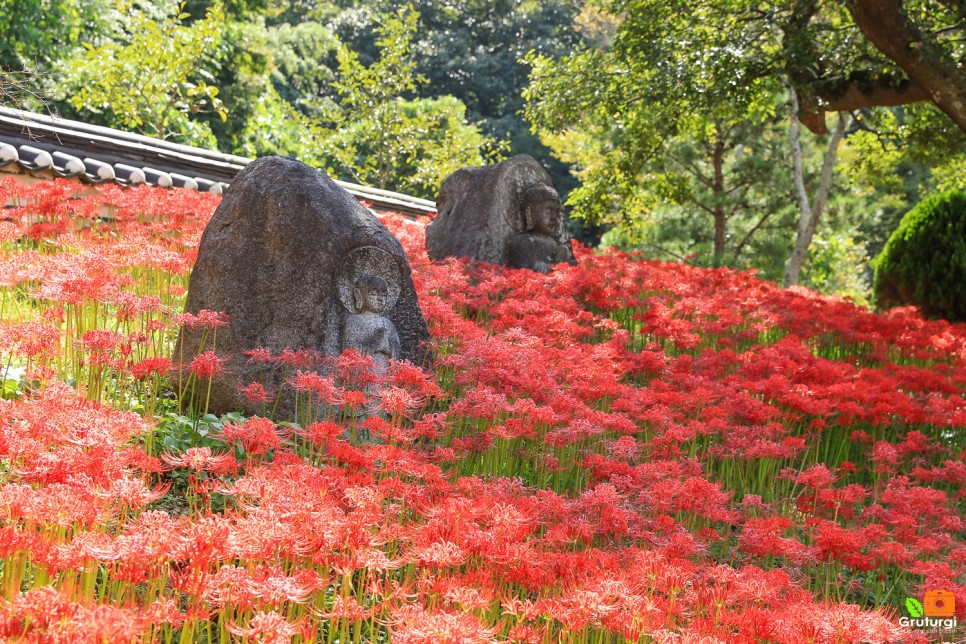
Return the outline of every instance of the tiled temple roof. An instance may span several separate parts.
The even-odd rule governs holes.
[[[114,182],[123,185],[149,184],[167,188],[180,188],[221,193],[239,171],[253,159],[178,144],[145,136],[45,115],[0,107],[0,169],[12,165],[29,174],[75,178],[86,183]],[[411,216],[436,213],[434,202],[402,194],[345,182],[336,182],[359,200],[369,202],[375,209],[397,211]]]

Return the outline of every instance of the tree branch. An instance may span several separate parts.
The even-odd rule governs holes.
[[[646,242],[641,245],[645,248],[652,248],[671,256],[681,262],[686,262],[686,257],[672,251],[658,244],[650,242]]]
[[[765,213],[754,226],[750,229],[739,243],[735,247],[732,252],[732,257],[733,261],[736,261],[744,247],[750,240],[751,238],[776,211],[772,209],[766,209]]]
[[[886,78],[871,82],[865,78],[854,78],[842,83],[819,89],[817,97],[802,102],[799,115],[802,124],[815,134],[825,134],[829,132],[825,122],[825,112],[850,112],[873,107],[892,107],[930,100],[929,94],[917,84],[906,79],[898,83]]]
[[[711,179],[703,174],[697,166],[692,163],[679,158],[673,154],[668,153],[668,158],[675,162],[685,170],[690,173],[704,185],[709,188],[713,188],[713,183]]]
[[[966,71],[960,63],[929,41],[923,33],[913,24],[904,11],[902,0],[852,0],[849,9],[856,24],[873,45],[894,62],[906,73],[911,81],[962,130],[966,133]]]

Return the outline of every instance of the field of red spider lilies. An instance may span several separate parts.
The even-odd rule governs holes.
[[[328,361],[324,378],[309,371],[320,358],[302,351],[254,352],[248,358],[286,363],[299,397],[328,414],[321,423],[281,423],[270,418],[275,393],[251,382],[246,395],[266,403],[264,417],[218,416],[193,411],[219,361],[202,355],[180,387],[169,360],[180,325],[205,325],[216,335],[222,315],[183,315],[183,299],[200,234],[219,198],[183,190],[98,188],[76,196],[77,185],[55,180],[24,187],[0,182],[0,203],[13,201],[0,220],[0,638],[40,641],[284,642],[916,642],[957,640],[963,636],[900,626],[907,599],[938,589],[953,592],[960,625],[966,614],[966,393],[966,329],[900,309],[880,317],[840,300],[774,286],[748,274],[659,263],[614,252],[578,251],[579,263],[548,275],[426,259],[421,226],[391,215],[384,220],[406,247],[437,357],[433,374],[400,363],[376,387],[367,382],[366,358],[349,354]]]

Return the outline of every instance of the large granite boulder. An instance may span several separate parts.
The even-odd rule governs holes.
[[[438,215],[426,229],[426,244],[429,257],[437,261],[447,257],[463,257],[491,263],[546,272],[555,264],[562,262],[575,263],[562,205],[546,170],[529,155],[517,155],[496,165],[461,169],[443,180],[437,200]]]
[[[202,326],[183,326],[173,357],[184,371],[198,353],[213,349],[224,362],[212,382],[207,404],[212,414],[240,410],[261,414],[262,405],[248,400],[240,390],[253,383],[261,383],[274,401],[277,391],[283,391],[275,419],[293,416],[295,397],[280,386],[295,373],[292,364],[249,360],[243,353],[264,347],[277,356],[287,349],[305,349],[323,355],[337,355],[348,347],[373,356],[378,370],[384,370],[390,358],[401,358],[420,364],[427,360],[428,329],[419,307],[409,265],[401,244],[373,215],[327,176],[299,162],[275,156],[255,160],[237,175],[201,236],[197,261],[191,274],[186,311],[195,314],[203,310],[227,312],[229,323],[215,333]]]

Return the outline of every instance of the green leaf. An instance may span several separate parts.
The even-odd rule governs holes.
[[[911,597],[906,599],[906,607],[911,617],[916,618],[921,617],[923,613],[923,606],[919,601]]]
[[[2,383],[2,397],[5,399],[11,399],[19,397],[19,382],[14,379],[8,379]]]

